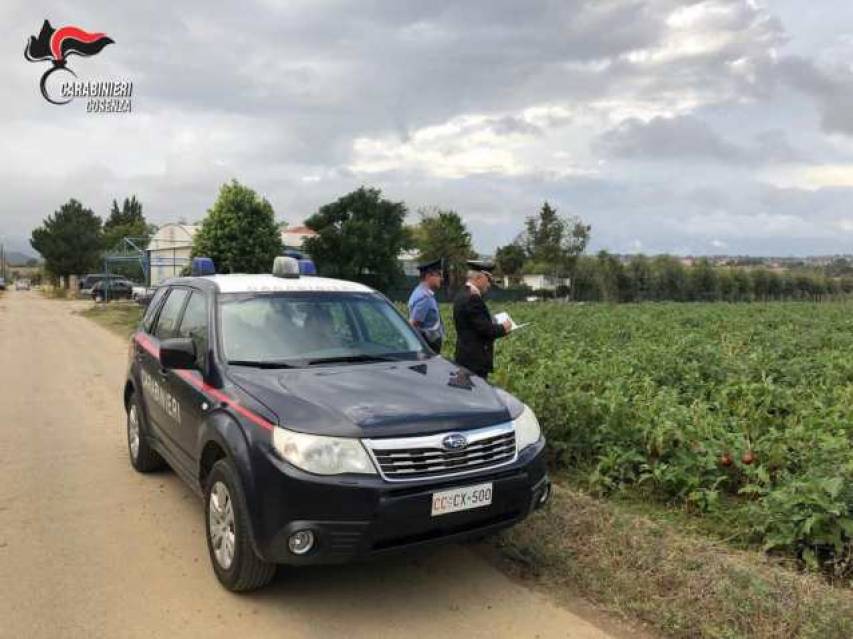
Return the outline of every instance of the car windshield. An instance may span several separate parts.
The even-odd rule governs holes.
[[[428,356],[414,330],[382,296],[370,293],[312,293],[269,293],[225,294],[220,297],[221,338],[226,360],[234,364],[273,366],[277,364],[285,367],[407,359],[418,359]]]

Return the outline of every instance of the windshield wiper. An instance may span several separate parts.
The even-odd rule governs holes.
[[[297,368],[299,367],[296,365],[281,361],[276,361],[272,360],[268,361],[258,360],[229,360],[227,364],[233,365],[267,369],[274,369]]]
[[[397,358],[376,355],[361,354],[354,355],[330,357],[313,359],[307,361],[308,365],[331,363],[351,363],[362,362],[366,363],[373,362],[384,362],[401,361]]]

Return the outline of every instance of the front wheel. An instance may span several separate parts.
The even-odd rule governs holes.
[[[165,465],[164,461],[157,452],[152,449],[145,438],[145,434],[142,424],[142,415],[135,393],[128,402],[127,419],[127,436],[129,456],[133,468],[141,473],[148,473],[160,469]]]
[[[248,521],[248,510],[237,472],[227,459],[221,459],[215,463],[207,479],[205,490],[206,529],[209,554],[214,571],[221,584],[230,591],[239,592],[257,589],[269,583],[275,575],[276,564],[264,561],[256,555],[251,543]]]

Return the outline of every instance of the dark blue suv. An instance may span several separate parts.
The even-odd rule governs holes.
[[[218,275],[175,279],[158,288],[131,343],[128,374],[124,392],[130,460],[136,470],[147,473],[167,463],[204,499],[207,538],[213,570],[225,588],[238,591],[260,587],[272,579],[276,564],[306,564],[343,562],[427,544],[479,537],[518,522],[547,500],[550,487],[544,459],[544,442],[535,414],[519,400],[432,352],[393,305],[379,293],[359,284],[317,277],[299,277],[298,266],[284,275]]]

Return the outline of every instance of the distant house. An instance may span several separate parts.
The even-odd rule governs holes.
[[[149,264],[150,272],[149,285],[156,286],[166,279],[180,275],[181,271],[190,264],[193,238],[200,227],[196,225],[170,223],[160,227],[152,237],[146,250],[146,256]]]
[[[554,291],[559,287],[568,287],[570,284],[570,278],[566,277],[557,277],[552,275],[542,274],[525,274],[520,276],[520,283],[517,277],[513,277],[511,283],[509,277],[504,277],[504,286],[508,288],[513,284],[519,283],[524,286],[526,286],[533,290],[547,290]]]
[[[398,256],[398,261],[406,277],[419,277],[419,272],[417,268],[419,260],[419,250],[402,250]]]
[[[315,237],[317,233],[305,225],[293,227],[286,227],[281,230],[281,239],[282,243],[286,248],[297,249],[301,249],[306,238]]]

